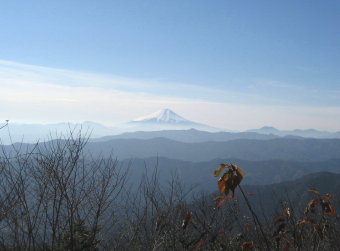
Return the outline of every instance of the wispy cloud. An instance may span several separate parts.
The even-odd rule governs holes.
[[[249,84],[249,88],[267,87],[282,88],[287,89],[298,88],[302,88],[296,85],[289,84],[284,82],[272,80],[258,80],[250,85]]]
[[[260,93],[238,90],[238,88],[232,88],[233,84],[226,83],[226,87],[222,88],[215,88],[190,84],[182,83],[166,82],[154,79],[141,80],[106,74],[100,74],[59,69],[24,64],[8,61],[0,60],[0,81],[4,84],[8,84],[12,85],[14,81],[21,81],[29,84],[28,82],[32,83],[51,84],[58,86],[73,87],[91,87],[109,90],[114,90],[123,91],[131,93],[147,94],[170,97],[190,99],[196,99],[210,101],[225,102],[239,104],[250,103],[273,103],[273,100],[269,97]]]
[[[66,70],[35,66],[0,60],[0,117],[18,122],[41,122],[45,123],[66,121],[77,122],[88,120],[110,124],[128,121],[163,108],[171,108],[189,119],[227,129],[241,130],[268,125],[275,126],[282,129],[307,128],[312,127],[331,130],[339,130],[340,118],[340,106],[305,105],[297,103],[294,104],[276,101],[276,96],[265,95],[254,91],[244,92],[228,89],[220,89],[175,83],[166,83],[154,80],[138,80],[115,76]],[[276,82],[263,82],[263,88],[291,88],[296,87]],[[253,88],[262,88],[260,83]],[[286,100],[283,95],[282,100]]]

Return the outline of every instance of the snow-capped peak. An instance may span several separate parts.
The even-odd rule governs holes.
[[[133,122],[137,122],[148,121],[153,120],[157,122],[175,123],[187,121],[187,120],[177,114],[171,110],[169,109],[163,109],[161,110],[143,117],[139,117],[139,118],[133,120]]]

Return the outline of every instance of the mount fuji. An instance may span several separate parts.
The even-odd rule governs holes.
[[[141,117],[137,118],[127,123],[128,127],[138,130],[144,130],[148,131],[153,130],[178,130],[195,129],[207,131],[218,131],[220,130],[211,126],[191,121],[186,119],[169,109],[163,109],[157,112]]]

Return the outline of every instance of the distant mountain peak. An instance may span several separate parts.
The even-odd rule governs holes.
[[[321,131],[314,129],[304,129],[286,130],[282,130],[282,131],[270,126],[265,126],[258,129],[252,129],[247,131],[250,132],[254,132],[262,134],[273,134],[278,136],[287,137],[294,137],[315,138],[339,138],[340,134],[340,133],[333,133],[326,131]]]
[[[271,131],[274,132],[278,132],[279,130],[274,127],[270,126],[264,126],[259,129],[261,130]]]
[[[247,131],[249,132],[253,132],[267,134],[276,134],[280,133],[280,131],[274,127],[270,126],[264,126],[258,129],[252,129]]]
[[[153,121],[159,123],[179,123],[188,121],[179,115],[174,112],[170,109],[163,109],[156,112],[133,120],[132,122],[144,122]]]
[[[188,119],[184,118],[176,113],[170,109],[163,109],[154,113],[141,117],[135,119],[125,124],[129,129],[130,131],[134,130],[135,131],[148,131],[171,130],[187,130],[193,128],[198,130],[209,131],[219,131],[219,129],[203,124],[188,120]]]

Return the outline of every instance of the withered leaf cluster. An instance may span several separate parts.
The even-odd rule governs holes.
[[[236,164],[220,164],[220,165],[219,169],[215,170],[214,175],[215,177],[219,177],[222,171],[226,170],[223,175],[222,175],[218,181],[218,185],[219,189],[222,194],[228,195],[229,191],[232,191],[233,195],[236,188],[241,182],[243,178],[244,174],[242,170],[243,169],[238,168]]]

